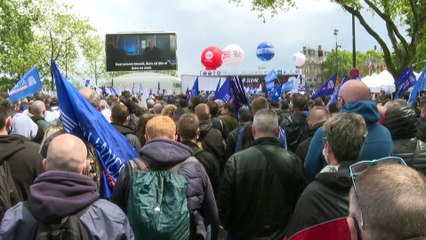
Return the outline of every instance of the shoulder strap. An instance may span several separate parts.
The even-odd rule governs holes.
[[[167,171],[174,173],[177,173],[180,169],[182,165],[193,162],[198,162],[198,160],[194,157],[192,156],[188,158],[182,162],[179,163],[175,165]]]
[[[270,168],[276,175],[278,178],[279,174],[277,174],[277,170],[275,169],[279,169],[279,167],[274,160],[270,159],[266,159],[269,154],[268,153],[261,145],[257,145],[256,148],[261,152],[267,163],[267,166],[272,165]],[[282,186],[283,187],[286,185],[285,182],[284,182],[279,178],[280,183]]]
[[[131,167],[131,171],[130,173],[132,177],[137,171],[147,171],[147,167],[143,162],[143,161],[138,158],[136,158],[129,161]]]

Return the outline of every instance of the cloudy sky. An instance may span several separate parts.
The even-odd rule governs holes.
[[[200,61],[201,53],[206,47],[214,45],[221,49],[230,44],[237,44],[244,50],[245,54],[244,62],[236,67],[223,66],[217,70],[226,71],[255,71],[260,65],[269,69],[294,69],[292,62],[292,55],[296,52],[301,51],[304,46],[316,48],[320,44],[326,51],[335,47],[335,38],[332,33],[335,28],[339,29],[338,43],[345,50],[352,50],[351,16],[340,8],[337,4],[331,3],[327,0],[297,0],[297,7],[272,18],[268,15],[265,23],[257,17],[258,13],[250,11],[252,1],[244,0],[242,6],[238,6],[225,0],[100,0],[60,0],[74,6],[73,12],[90,18],[90,22],[97,30],[100,36],[104,37],[106,33],[145,32],[153,31],[176,32],[178,44],[178,75],[187,74],[199,74],[203,67]],[[272,43],[275,47],[275,57],[269,62],[262,62],[256,56],[256,48],[258,44],[265,41]],[[367,34],[363,28],[357,24],[357,50],[362,51],[370,50],[377,44],[375,40]],[[367,20],[380,30],[381,36],[385,36],[385,28],[376,16],[368,16]]]

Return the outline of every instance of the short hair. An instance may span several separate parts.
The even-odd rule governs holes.
[[[300,95],[294,95],[291,101],[293,106],[293,109],[300,111],[302,111],[306,109],[307,105],[307,99],[304,97]]]
[[[276,137],[277,128],[279,127],[277,114],[273,111],[268,109],[262,109],[258,111],[257,111],[254,117],[253,124],[253,126],[256,130],[257,131],[270,136]]]
[[[197,96],[191,96],[190,99],[191,106],[194,110],[197,105],[198,107],[198,103],[199,105],[202,101],[201,97]]]
[[[248,122],[252,120],[252,114],[249,108],[244,106],[242,107],[238,110],[238,118],[239,122],[243,123],[244,122]]]
[[[175,123],[170,117],[161,115],[158,115],[153,117],[153,118],[149,120],[146,126],[146,135],[150,138],[163,138],[174,139],[176,132],[176,125]]]
[[[316,106],[309,110],[309,111],[307,119],[308,119],[308,123],[312,123],[313,127],[314,126],[319,123],[326,121],[328,117],[328,112],[326,108],[324,107]]]
[[[81,89],[80,90],[81,95],[82,94],[84,98],[86,98],[91,105],[97,109],[98,109],[101,100],[100,96],[97,92],[90,88],[83,88]]]
[[[186,114],[182,115],[179,121],[178,126],[180,136],[181,140],[189,140],[193,139],[196,135],[197,130],[199,127],[199,121],[196,115],[191,113],[184,113]]]
[[[7,108],[1,105],[0,106],[0,129],[3,129],[5,126],[6,120],[10,115],[11,117],[12,110],[11,112],[10,108]]]
[[[205,104],[207,104],[210,110],[211,117],[212,116],[216,116],[219,110],[219,108],[217,102],[213,101],[209,101]]]
[[[199,120],[206,120],[210,119],[210,112],[209,108],[207,104],[202,103],[196,106],[194,111],[196,116],[197,116]]]
[[[332,151],[338,162],[347,161],[354,161],[358,160],[362,148],[367,135],[367,129],[366,124],[364,118],[360,115],[356,113],[341,112],[333,116],[325,122],[323,127],[325,135],[327,141],[331,146]]]
[[[235,109],[235,107],[233,103],[229,102],[223,105],[224,109],[228,110],[228,112],[233,113],[234,113]]]
[[[121,103],[119,104],[113,104],[111,111],[111,119],[112,123],[119,124],[123,124],[126,122],[127,118],[129,115],[129,111],[127,107],[123,104]]]
[[[280,105],[280,109],[283,110],[287,110],[289,108],[289,104],[287,100],[280,100],[279,105]]]
[[[87,158],[87,150],[86,146],[83,141],[79,138],[73,135],[67,133],[57,136],[51,141],[47,150],[47,160],[48,170],[58,170],[63,171],[76,172],[80,173],[80,166],[86,162]]]
[[[255,113],[260,110],[263,109],[268,109],[269,107],[267,99],[264,97],[260,96],[253,99],[253,100],[251,104],[253,113]]]
[[[46,110],[45,104],[44,102],[40,100],[37,100],[33,102],[30,107],[30,112],[34,115],[38,116],[42,115],[43,111]]]
[[[155,103],[153,107],[153,113],[156,114],[161,114],[162,111],[164,106],[160,103]]]
[[[222,108],[224,104],[222,100],[221,99],[217,99],[214,101],[218,104],[218,108],[221,109]]]
[[[173,118],[177,108],[174,104],[166,104],[168,105],[164,106],[161,112],[161,115],[168,116],[171,118]]]
[[[364,233],[371,239],[381,239],[385,240],[402,239],[421,239],[416,237],[426,236],[426,179],[424,175],[410,167],[400,164],[379,164],[373,167],[361,175],[357,177],[356,181],[357,191],[357,199],[352,188],[350,195],[350,214],[354,215],[358,207],[362,211],[365,223]]]

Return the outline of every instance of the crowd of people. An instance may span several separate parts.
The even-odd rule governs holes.
[[[85,140],[64,131],[57,96],[46,96],[41,92],[11,105],[5,92],[0,97],[0,172],[5,173],[0,180],[0,188],[10,187],[9,193],[0,193],[1,213],[0,239],[29,239],[45,225],[49,226],[67,217],[67,222],[77,219],[78,235],[86,235],[88,239],[144,239],[149,223],[134,219],[140,214],[135,205],[151,200],[139,199],[134,186],[139,172],[166,171],[184,176],[186,200],[190,221],[187,235],[181,233],[183,226],[168,230],[170,236],[186,236],[181,239],[307,239],[325,224],[340,224],[344,220],[348,235],[355,239],[426,239],[426,106],[426,96],[419,96],[414,106],[408,106],[406,98],[393,100],[391,94],[377,93],[374,101],[367,86],[359,80],[348,80],[340,89],[337,103],[326,108],[328,98],[311,99],[308,94],[287,94],[278,103],[261,96],[249,95],[250,105],[236,109],[233,103],[213,99],[213,95],[190,96],[188,103],[185,95],[149,96],[145,102],[125,90],[121,96],[101,96],[91,88],[80,89],[80,93],[129,143],[139,154],[138,159],[124,159],[127,163],[120,174],[110,199],[101,199],[99,194],[103,167],[93,146]],[[343,234],[335,229],[334,234],[341,234],[333,239],[346,239]],[[167,208],[158,206],[155,212]],[[156,185],[167,189],[166,184]]]

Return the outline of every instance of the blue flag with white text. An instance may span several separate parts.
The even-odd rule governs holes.
[[[292,80],[288,80],[287,82],[282,85],[282,90],[280,90],[286,93],[292,91],[294,88],[294,79],[290,79]]]
[[[280,101],[279,100],[280,95],[281,97],[283,85],[286,83],[282,83],[272,92],[271,97],[271,99],[276,102]]]
[[[330,79],[323,84],[316,90],[314,96],[313,94],[312,99],[314,99],[318,97],[323,97],[329,95],[330,95],[333,93],[337,78],[337,73],[335,73]]]
[[[232,77],[228,76],[225,81],[222,85],[220,89],[216,92],[214,97],[213,100],[219,99],[226,103],[231,100],[232,96],[231,83],[231,78]]]
[[[68,80],[63,77],[54,60],[52,60],[52,70],[55,80],[58,98],[58,102],[61,110],[61,115],[65,130],[71,133],[90,142],[96,150],[102,169],[101,196],[104,198],[110,198],[114,187],[120,172],[124,167],[128,160],[132,159],[138,156],[137,152],[130,144],[127,139],[108,123],[101,113],[90,104]]]
[[[420,93],[420,91],[425,90],[426,88],[426,66],[417,80],[416,84],[414,86],[409,98],[408,103],[412,107],[417,97]]]
[[[275,81],[278,77],[275,71],[273,70],[272,70],[264,77],[266,85],[266,91],[267,95],[268,93],[273,91],[275,86]]]
[[[401,95],[408,91],[409,88],[415,85],[416,81],[416,77],[412,69],[410,68],[408,68],[404,70],[404,71],[398,78],[395,83],[396,83],[397,91],[396,95],[395,95],[394,99],[397,99],[401,97]]]
[[[11,102],[15,102],[19,100],[28,96],[31,96],[38,91],[42,90],[42,83],[41,83],[37,66],[35,66],[28,71],[24,74],[24,75],[15,85],[9,92],[9,101]]]
[[[339,86],[340,87],[335,88],[332,95],[330,100],[329,101],[326,106],[327,109],[329,109],[330,105],[334,103],[337,103],[338,101],[338,94],[342,85],[348,80],[348,76],[345,75],[342,80]]]
[[[194,82],[194,83],[192,87],[192,96],[197,96],[201,93],[199,93],[199,89],[198,76]]]

